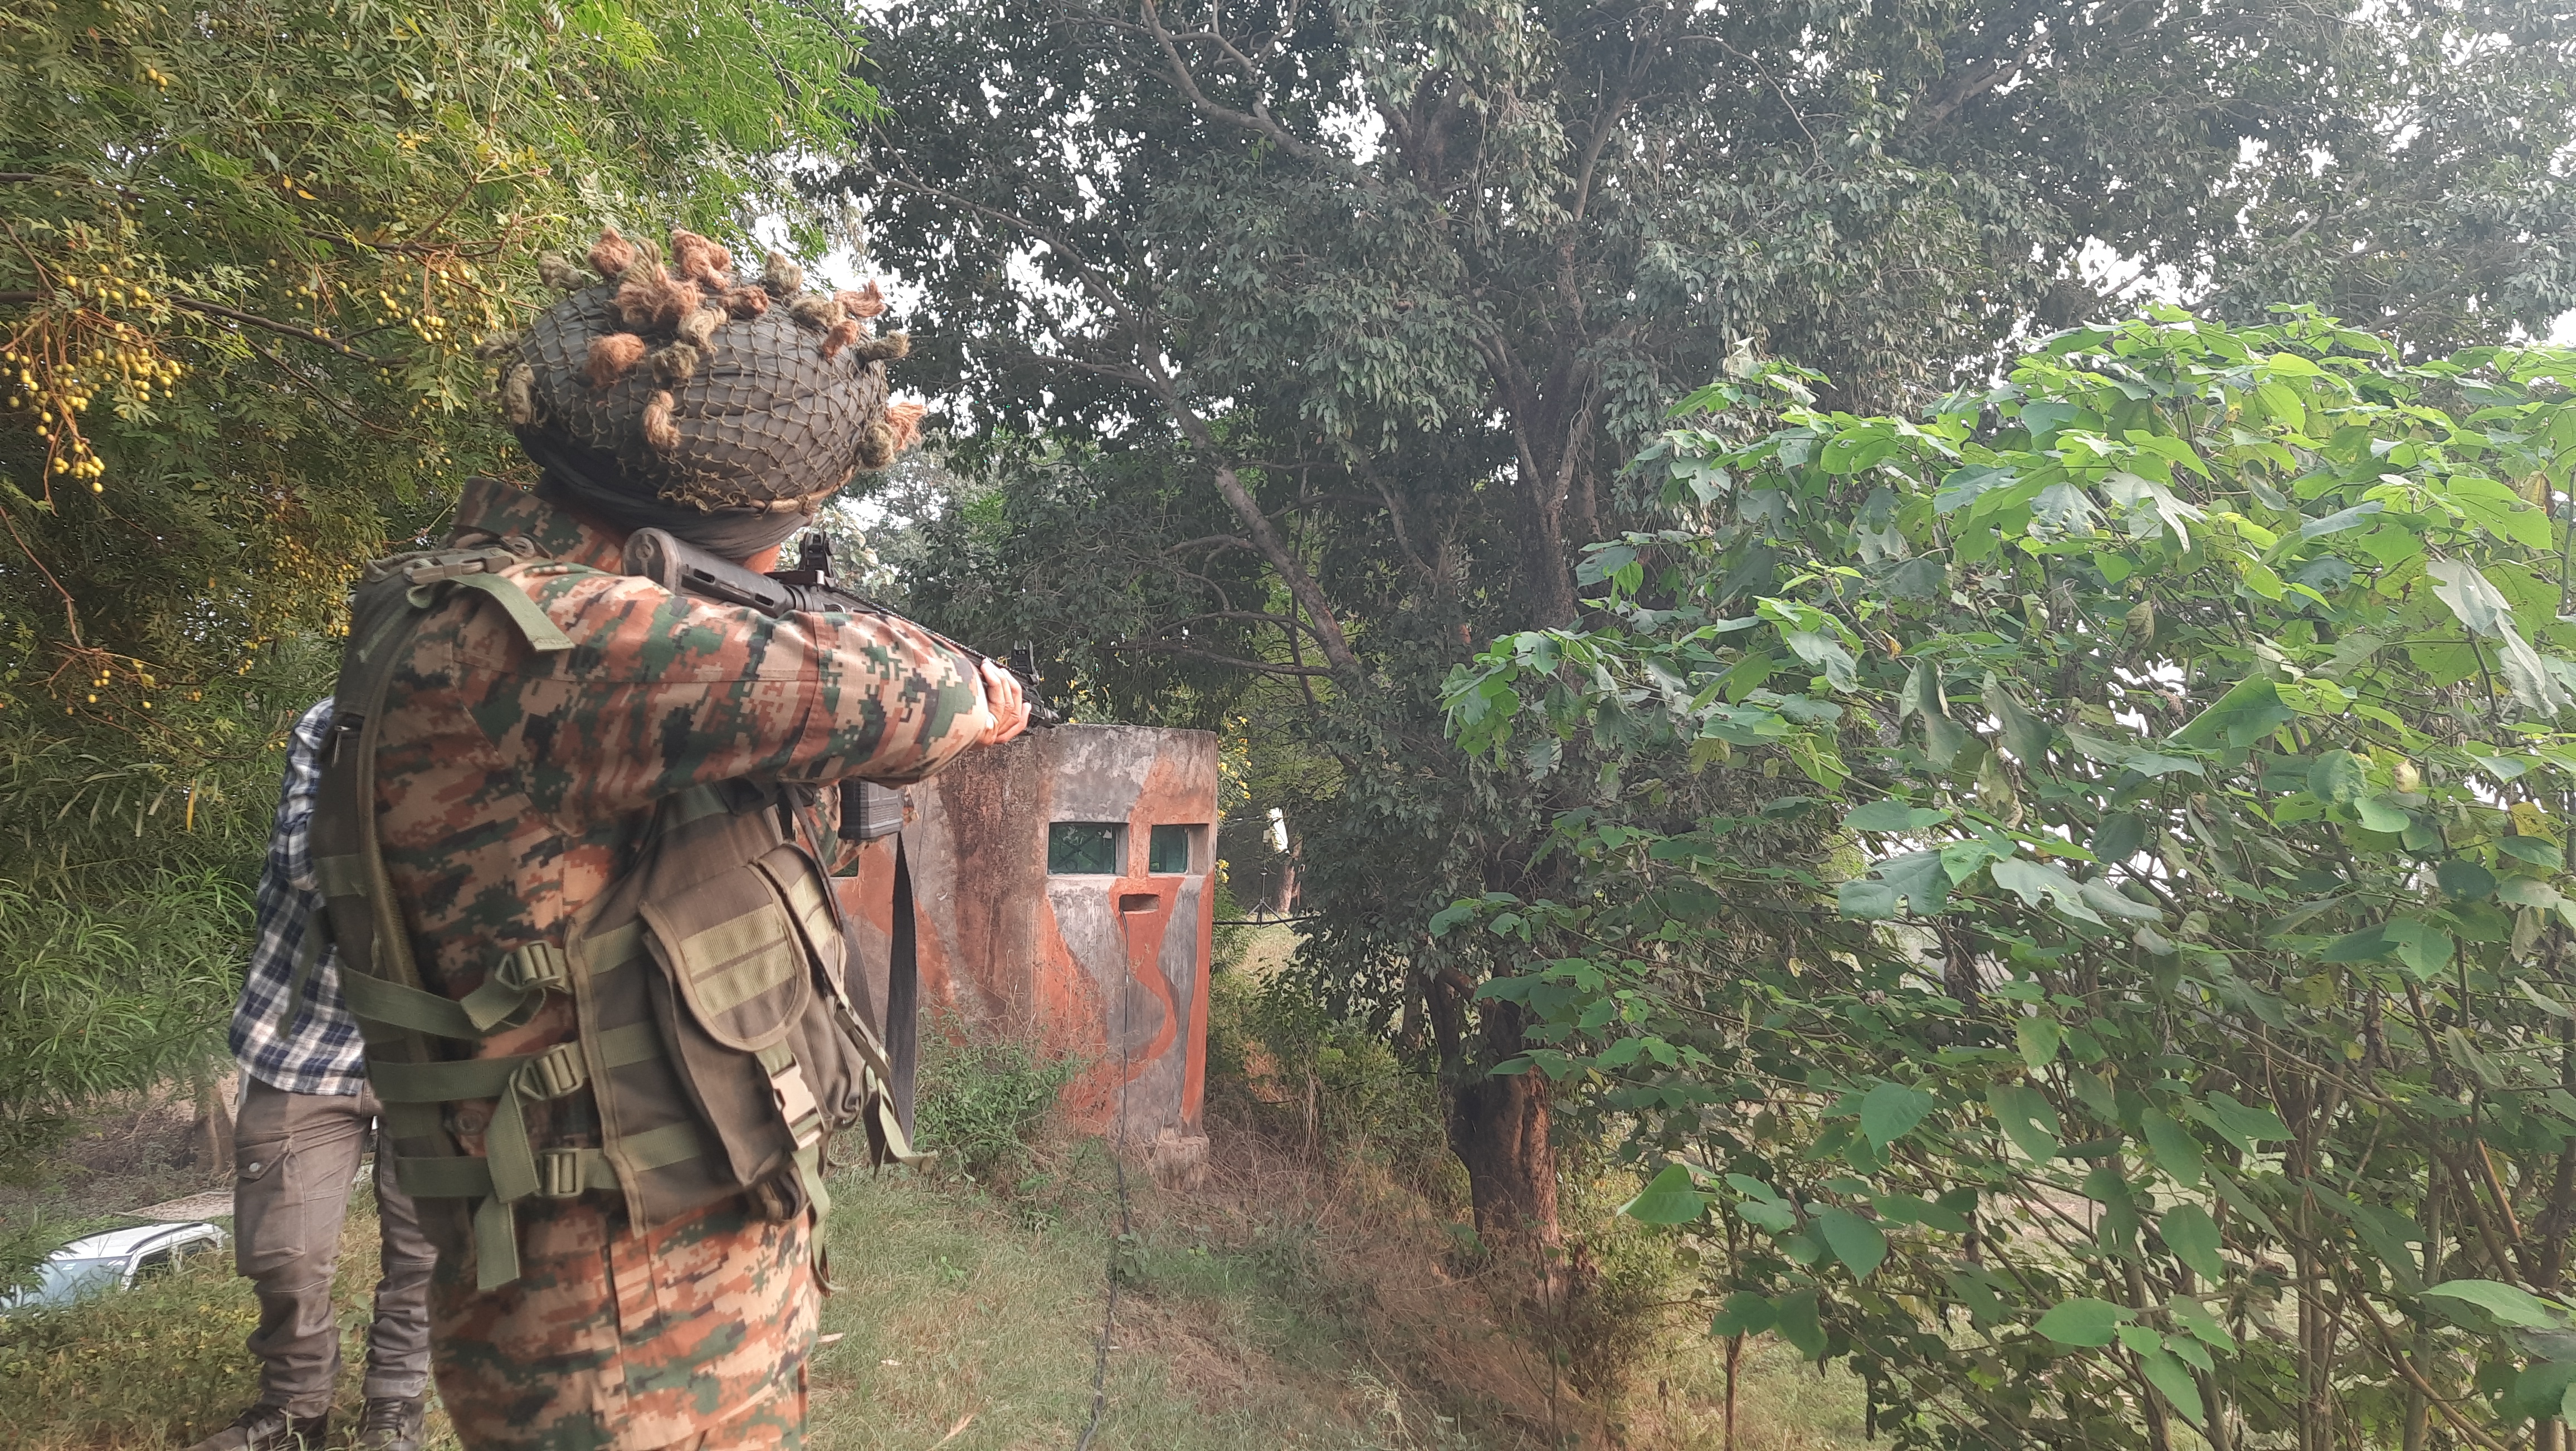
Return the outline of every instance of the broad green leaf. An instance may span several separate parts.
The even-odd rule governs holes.
[[[2395,945],[2388,941],[2383,926],[2371,926],[2344,935],[2327,944],[2318,954],[2319,960],[2329,963],[2351,963],[2377,960],[2389,956]]]
[[[1988,1105],[2006,1134],[2027,1157],[2043,1165],[2056,1157],[2060,1148],[2060,1128],[2057,1113],[2040,1092],[2025,1085],[1998,1085],[1988,1092]]]
[[[1711,1334],[1724,1338],[1740,1335],[1757,1335],[1769,1330],[1778,1322],[1778,1311],[1768,1299],[1752,1291],[1738,1291],[1729,1295],[1712,1318]]]
[[[2060,1302],[2041,1316],[2034,1327],[2038,1333],[2062,1345],[2081,1348],[2098,1348],[2110,1345],[2119,1326],[2134,1318],[2134,1311],[2097,1298],[2077,1297]]]
[[[2190,1114],[2221,1133],[2248,1155],[2258,1153],[2260,1143],[2290,1138],[2286,1125],[2272,1109],[2245,1105],[2228,1093],[2220,1092],[2184,1105]]]
[[[2502,669],[2513,697],[2534,715],[2548,719],[2576,701],[2556,674],[2518,632],[2508,601],[2482,573],[2464,561],[2434,560],[2426,566],[2426,574],[2435,581],[2434,592],[2473,637],[2495,640]]]
[[[1776,1329],[1781,1336],[1810,1361],[1821,1360],[1828,1346],[1828,1338],[1820,1323],[1819,1292],[1814,1289],[1801,1289],[1781,1297],[1776,1301],[1777,1311]]]
[[[1901,1224],[1917,1224],[1943,1232],[1965,1234],[1970,1222],[1962,1212],[1909,1194],[1887,1194],[1875,1197],[1872,1202],[1882,1221]]]
[[[2462,857],[2444,859],[2437,867],[2437,879],[2443,892],[2453,898],[2480,900],[2492,894],[2497,890],[2497,877],[2477,861]]]
[[[2423,1292],[2425,1298],[2449,1299],[2477,1307],[2501,1324],[2532,1329],[2557,1329],[2565,1327],[2568,1317],[2518,1286],[2483,1279],[2457,1279],[2434,1285]]]
[[[2555,871],[2564,867],[2564,850],[2559,844],[2544,837],[2514,835],[2502,838],[2496,843],[2500,850],[2523,861]]]
[[[2079,894],[2085,903],[2103,918],[2120,918],[2134,921],[2161,922],[2165,914],[2159,907],[2129,897],[2102,876],[2089,877],[2078,885]]]
[[[1990,673],[1985,678],[1983,702],[2000,723],[2004,744],[2026,765],[2044,764],[2053,735],[2051,728],[2022,705],[1994,674]]]
[[[2197,1427],[2204,1423],[2205,1407],[2196,1382],[2187,1368],[2169,1351],[2159,1348],[2139,1354],[2139,1367],[2142,1374],[2185,1420]]]
[[[2178,745],[2211,749],[2220,745],[2245,746],[2255,743],[2296,717],[2296,712],[2281,702],[2272,680],[2254,675],[2236,683],[2211,706],[2175,732],[2171,739]]]
[[[1947,904],[1952,878],[1944,868],[1942,851],[1927,848],[1875,863],[1869,876],[1837,885],[1837,903],[1843,915],[1866,920],[1883,920],[1905,914],[1931,916],[1939,914]]]
[[[2496,895],[2499,901],[2512,906],[2535,908],[2544,911],[2555,911],[2567,900],[2552,884],[2539,878],[2524,876],[2507,876],[2497,883]]]
[[[2390,799],[2386,793],[2361,798],[2354,804],[2362,825],[2369,830],[2390,834],[2403,833],[2413,822],[2413,816],[2406,808]]]
[[[1837,1207],[1825,1210],[1816,1220],[1817,1228],[1834,1253],[1852,1272],[1856,1279],[1866,1279],[1885,1259],[1888,1249],[1884,1234],[1871,1222],[1849,1210]]]
[[[2159,1166],[2178,1183],[2187,1188],[2201,1183],[2204,1167],[2204,1156],[2199,1144],[2186,1128],[2162,1110],[2146,1109],[2140,1115],[2142,1132]]]
[[[1685,1165],[1669,1164],[1636,1196],[1619,1208],[1618,1213],[1646,1224],[1672,1225],[1693,1223],[1706,1211],[1708,1197],[1697,1190],[1693,1177]]]
[[[1897,833],[1918,831],[1949,819],[1952,813],[1945,809],[1913,806],[1892,798],[1885,798],[1855,808],[1844,817],[1844,825],[1850,829],[1886,833]]]
[[[2419,978],[2428,980],[2446,968],[2455,950],[2455,941],[2449,933],[2425,923],[2400,918],[2382,924],[2383,935],[2394,950],[2398,960]]]
[[[2309,791],[2320,799],[2338,804],[2351,804],[2368,792],[2367,772],[2363,762],[2351,752],[2337,748],[2320,754],[2309,770]]]
[[[2213,1218],[2200,1205],[2185,1203],[2166,1210],[2159,1224],[2159,1231],[2167,1246],[2184,1265],[2213,1285],[2223,1283],[2227,1278],[2225,1265],[2220,1255],[2221,1233]]]
[[[2054,1019],[2040,1016],[2023,1016],[2017,1021],[2015,1031],[2017,1047],[2026,1064],[2034,1071],[2042,1070],[2055,1060],[2063,1039],[2063,1029]]]
[[[2138,853],[2145,841],[2145,824],[2143,818],[2131,811],[2105,816],[2088,847],[2096,859],[2107,866],[2126,863]]]
[[[2036,907],[2045,903],[2070,917],[2096,925],[2104,925],[2101,918],[2086,900],[2079,884],[2062,870],[2050,864],[2032,862],[2017,857],[1996,860],[1990,870],[1997,886],[2013,892],[2027,904]]]
[[[1949,717],[1938,665],[1919,662],[1910,668],[1904,685],[1899,694],[1899,723],[1909,714],[1920,718],[1925,734],[1925,757],[1935,768],[1948,768],[1974,736]]]
[[[1916,1126],[1937,1104],[1929,1094],[1891,1081],[1881,1081],[1864,1096],[1860,1109],[1860,1124],[1864,1133],[1881,1152]]]
[[[2416,1293],[2422,1286],[2417,1254],[2408,1246],[2423,1242],[2423,1231],[2407,1216],[2395,1210],[2358,1201],[2323,1187],[2315,1190],[2319,1200],[2351,1223],[2359,1239],[2383,1266],[2401,1293]]]
[[[2206,1345],[2219,1350],[2234,1349],[2235,1342],[2220,1320],[2198,1298],[2176,1295],[2169,1300],[2167,1306],[2175,1324]]]
[[[2385,509],[2385,502],[2373,499],[2303,523],[2298,532],[2302,540],[2312,539],[2360,526]]]

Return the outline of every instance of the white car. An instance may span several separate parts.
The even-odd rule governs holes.
[[[225,1233],[210,1223],[152,1224],[89,1236],[64,1245],[39,1266],[36,1285],[0,1298],[0,1314],[38,1307],[62,1306],[105,1293],[131,1288],[138,1278],[176,1266],[183,1259],[223,1247]]]

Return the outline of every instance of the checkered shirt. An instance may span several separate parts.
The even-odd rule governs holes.
[[[231,1024],[230,1046],[243,1071],[287,1092],[354,1096],[365,1086],[361,1030],[341,1000],[336,951],[326,947],[309,973],[291,1020],[281,1022],[299,951],[325,903],[313,870],[309,830],[320,784],[319,753],[333,716],[333,700],[326,697],[301,716],[290,739],[284,782],[256,900],[257,934],[244,987]]]

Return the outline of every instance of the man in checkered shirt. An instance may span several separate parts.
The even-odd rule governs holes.
[[[342,1003],[336,958],[319,936],[323,900],[314,875],[308,829],[320,783],[320,753],[334,705],[327,697],[302,715],[290,738],[285,780],[257,898],[257,937],[229,1038],[243,1075],[237,1126],[235,1226],[238,1271],[254,1281],[261,1319],[247,1346],[262,1362],[260,1401],[193,1451],[278,1451],[323,1447],[341,1358],[339,1330],[330,1300],[344,1210],[380,1107],[366,1080],[360,1030]],[[412,1200],[393,1183],[379,1154],[375,1182],[382,1236],[382,1261],[363,1392],[365,1404],[354,1445],[374,1451],[411,1451],[418,1445],[429,1364],[427,1291],[435,1259]]]

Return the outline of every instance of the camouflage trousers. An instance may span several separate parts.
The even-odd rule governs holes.
[[[521,1279],[490,1293],[477,1292],[471,1255],[443,1255],[430,1297],[434,1370],[440,1395],[466,1451],[711,1451],[802,1446],[807,1366],[818,1315],[808,1223],[762,1220],[740,1201],[726,1201],[640,1233],[629,1230],[619,1209],[587,1200],[523,1203],[519,1218]]]

